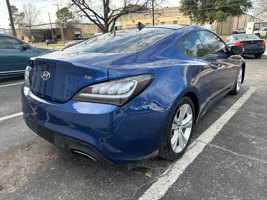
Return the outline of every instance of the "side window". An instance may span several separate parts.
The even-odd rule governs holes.
[[[193,32],[188,35],[187,35],[179,40],[175,43],[176,47],[183,53],[188,56],[194,58],[199,58],[204,56],[205,54],[205,49],[204,49],[202,44],[197,35],[195,32]]]
[[[208,52],[208,54],[226,54],[227,52],[227,48],[226,46],[221,40],[218,36],[208,31],[198,31],[197,34],[198,34],[201,41],[204,47]]]
[[[21,42],[15,39],[7,37],[0,37],[0,48],[3,49],[19,49],[22,44]]]

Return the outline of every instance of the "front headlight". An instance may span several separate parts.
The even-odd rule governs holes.
[[[33,69],[29,66],[27,66],[25,71],[24,78],[25,83],[29,86],[30,86],[30,78],[29,80],[31,69]]]
[[[154,75],[150,74],[143,74],[145,75],[140,75],[123,78],[118,79],[85,87],[85,88],[81,89],[73,98],[73,100],[82,101],[101,103],[117,105],[117,106],[121,106],[134,98],[147,88],[152,82],[154,79]]]

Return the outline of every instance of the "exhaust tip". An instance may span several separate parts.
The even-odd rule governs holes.
[[[76,150],[72,150],[72,153],[75,154],[88,158],[94,161],[97,161],[94,157],[86,153]]]

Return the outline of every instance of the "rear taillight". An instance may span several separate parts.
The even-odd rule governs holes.
[[[245,46],[245,44],[240,42],[236,42],[235,45],[236,46]]]
[[[88,86],[80,90],[72,99],[78,101],[93,102],[100,103],[118,105],[116,106],[121,106],[134,98],[142,92],[151,84],[154,79],[154,74],[144,74],[140,75],[123,78],[113,80],[109,81]]]
[[[30,75],[32,68],[33,67],[27,66],[24,74],[24,78],[25,84],[28,84],[26,85],[30,86]]]
[[[259,42],[259,45],[265,45],[266,43],[264,40],[263,42]]]

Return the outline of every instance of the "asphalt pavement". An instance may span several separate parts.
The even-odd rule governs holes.
[[[90,160],[73,155],[47,142],[29,130],[23,121],[21,112],[20,91],[23,77],[8,78],[0,79],[0,196],[0,200],[16,199],[101,199],[197,199],[267,199],[267,90],[266,68],[267,64],[267,54],[260,59],[245,57],[247,65],[245,81],[239,94],[235,96],[228,95],[215,105],[196,125],[194,129],[192,142],[189,149],[181,159],[176,162],[171,162],[156,158],[134,163],[104,166]]]

